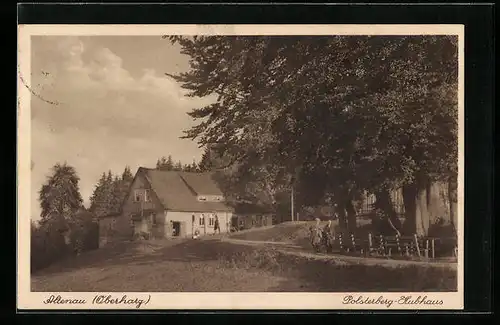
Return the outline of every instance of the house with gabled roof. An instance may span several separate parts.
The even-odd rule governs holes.
[[[236,230],[243,230],[258,227],[272,226],[275,222],[275,214],[270,207],[263,205],[255,203],[239,202],[234,205],[235,210],[232,216],[231,225]]]
[[[220,233],[229,232],[233,208],[226,203],[223,194],[214,178],[214,173],[197,173],[173,171],[164,171],[139,167],[128,193],[121,206],[120,213],[116,218],[115,227],[117,233],[123,237],[136,236],[151,238],[185,237],[190,236],[197,232],[202,236],[214,233],[215,218],[219,219]]]

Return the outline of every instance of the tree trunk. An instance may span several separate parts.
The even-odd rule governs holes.
[[[348,232],[352,234],[355,233],[357,226],[357,218],[355,209],[353,204],[351,200],[347,200],[345,204],[345,210],[347,214],[347,228]]]
[[[415,185],[411,184],[412,185],[407,185],[403,186],[403,198],[405,213],[405,219],[403,227],[403,232],[406,234],[416,234],[416,222],[417,218],[416,211],[417,198],[416,200],[417,193],[417,189]]]
[[[448,183],[448,199],[449,203],[450,223],[451,223],[453,227],[455,232],[456,232],[458,219],[457,210],[457,200],[458,202],[457,194],[458,186],[455,175],[449,178]]]
[[[337,212],[339,220],[339,226],[342,232],[345,232],[347,229],[348,231],[348,223],[346,214],[346,210],[345,210],[343,205],[339,204],[338,207]]]
[[[407,185],[403,187],[403,195],[405,207],[405,219],[404,232],[407,234],[416,234],[419,236],[426,236],[428,233],[430,220],[430,216],[428,208],[428,183],[419,185]]]
[[[375,206],[383,211],[391,221],[394,226],[399,230],[401,230],[402,226],[396,211],[395,211],[393,203],[390,196],[390,192],[386,189],[378,191],[375,195],[376,199]]]
[[[417,236],[424,236],[428,235],[428,233],[430,222],[430,217],[428,207],[427,196],[428,198],[427,191],[427,186],[423,188],[419,188],[417,195],[417,208],[416,213],[417,217],[416,232]]]

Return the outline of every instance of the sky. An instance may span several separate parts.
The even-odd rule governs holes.
[[[116,174],[121,174],[126,166],[130,166],[133,173],[140,167],[154,167],[158,158],[170,155],[184,163],[190,163],[194,160],[199,161],[202,151],[194,141],[178,138],[196,122],[187,114],[191,109],[209,104],[214,98],[189,98],[179,84],[164,74],[177,73],[189,70],[188,57],[180,53],[180,48],[157,36],[91,36],[85,37],[37,36],[31,38],[31,89],[38,96],[31,96],[31,153],[32,157],[31,192],[31,217],[35,220],[39,219],[40,212],[38,192],[56,163],[67,163],[75,168],[80,178],[80,191],[86,205],[101,174],[110,170]]]

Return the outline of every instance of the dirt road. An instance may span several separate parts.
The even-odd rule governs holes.
[[[60,262],[32,276],[32,291],[66,292],[70,291],[125,292],[137,291],[168,292],[369,292],[390,291],[394,292],[423,291],[456,291],[456,273],[444,268],[422,268],[411,265],[388,268],[384,266],[346,263],[339,259],[318,256],[303,252],[293,252],[293,248],[282,246],[288,252],[282,255],[279,250],[262,250],[272,245],[237,242],[216,236],[198,240],[171,240],[155,242],[145,242],[119,243]]]

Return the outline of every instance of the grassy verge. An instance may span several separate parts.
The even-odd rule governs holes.
[[[219,266],[228,269],[260,269],[277,276],[285,277],[300,284],[302,288],[313,291],[340,292],[344,291],[357,292],[374,292],[381,291],[404,292],[411,291],[420,292],[425,291],[448,292],[457,290],[457,276],[456,271],[444,268],[434,268],[423,266],[401,266],[389,268],[382,266],[340,263],[334,260],[315,260],[305,257],[288,255],[272,248],[263,248],[254,250],[219,256]]]
[[[233,234],[232,233],[230,237],[235,239],[257,241],[281,241],[285,242],[294,240],[302,230],[307,231],[307,225],[304,223],[284,223],[268,228],[256,228],[252,231],[245,231],[240,233],[238,232]],[[305,233],[302,235],[306,236]]]

